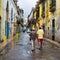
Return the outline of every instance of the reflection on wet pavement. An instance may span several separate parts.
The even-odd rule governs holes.
[[[31,50],[31,46],[29,38],[29,35],[26,33],[22,33],[20,34],[19,43],[17,43],[16,48],[14,50],[7,54],[4,60],[60,60],[60,50],[56,48],[50,48],[46,47],[46,44],[43,45],[43,49],[42,50],[38,50],[37,47],[37,46],[36,44],[35,51],[33,53]],[[36,41],[36,43],[37,43],[37,42]]]

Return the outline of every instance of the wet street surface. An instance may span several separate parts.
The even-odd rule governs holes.
[[[7,54],[6,55],[3,60],[60,60],[60,48],[54,47],[56,48],[52,48],[50,45],[52,45],[48,43],[43,41],[43,49],[41,50],[39,50],[37,44],[37,40],[36,42],[35,51],[33,53],[31,50],[31,42],[30,42],[28,33],[24,32],[26,33],[21,32],[23,33],[20,33],[19,41],[16,46],[14,50],[11,51]]]

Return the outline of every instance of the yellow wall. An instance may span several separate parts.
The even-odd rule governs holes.
[[[50,0],[48,0],[44,3],[46,4],[45,8],[45,10],[46,8],[45,13],[46,25],[45,26],[47,30],[49,26],[50,29],[50,27],[51,21],[48,20],[50,20],[52,15],[50,11]]]
[[[36,20],[36,10],[34,13],[34,17]]]
[[[44,22],[43,18],[42,17],[42,4],[43,3],[39,4],[40,10],[39,15],[40,13],[40,17],[39,24],[40,22],[40,26],[41,28]]]
[[[39,5],[40,9],[40,17],[41,19],[42,11],[42,4]]]
[[[48,0],[44,3],[46,4],[45,9],[45,23],[47,20],[46,26],[45,26],[48,30],[48,27],[52,26],[50,25],[51,23],[51,21],[49,21],[52,15],[50,11],[50,0]],[[42,8],[43,6],[41,2],[38,6],[40,7],[39,11],[40,17],[39,15],[39,20],[40,21],[36,22],[36,26],[37,28],[42,27],[42,26],[44,23],[44,19],[42,17]],[[34,13],[34,18],[36,18],[36,10]]]
[[[36,9],[34,12],[34,17],[36,20]],[[38,28],[38,23],[36,21],[36,26],[35,26],[37,30]]]
[[[36,22],[36,27],[38,30],[39,26],[39,22]]]
[[[2,0],[0,0],[0,17],[2,14]]]

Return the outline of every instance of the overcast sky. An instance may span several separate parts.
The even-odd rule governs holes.
[[[32,8],[33,7],[37,4],[35,3],[39,0],[17,0],[19,1],[18,4],[20,7],[21,8],[24,10],[24,17],[26,18],[30,12]]]

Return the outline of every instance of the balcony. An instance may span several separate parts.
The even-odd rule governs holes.
[[[52,0],[51,4],[50,5],[50,12],[55,12],[56,8],[56,0]]]
[[[36,11],[36,20],[38,20],[39,16],[39,6]]]
[[[41,15],[44,19],[45,17],[45,2],[43,2],[42,5],[42,15]]]

